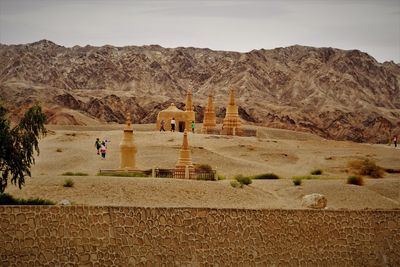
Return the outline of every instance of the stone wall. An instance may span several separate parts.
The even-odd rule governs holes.
[[[291,210],[247,210],[192,208],[151,208],[129,207],[59,206],[0,206],[0,266],[35,266],[76,265],[96,266],[129,265],[152,266],[164,263],[168,266],[198,266],[209,265],[232,266],[297,266],[400,266],[400,211],[341,211]]]

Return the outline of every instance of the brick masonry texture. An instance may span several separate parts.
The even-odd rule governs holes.
[[[100,207],[89,206],[0,206],[0,266],[57,266],[61,265],[84,266],[210,266],[338,266],[400,266],[400,210],[386,211],[367,210],[359,211],[331,210],[268,210],[185,208]]]

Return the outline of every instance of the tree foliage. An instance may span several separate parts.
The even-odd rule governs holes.
[[[17,183],[20,189],[25,183],[25,176],[31,176],[30,166],[35,163],[34,154],[35,150],[39,156],[39,149],[38,142],[40,138],[46,134],[46,130],[44,125],[46,121],[46,116],[42,112],[41,107],[37,104],[27,110],[20,122],[12,128],[10,121],[6,118],[7,111],[0,103],[0,193],[3,193],[8,183],[8,179],[10,179],[11,183],[17,185]]]

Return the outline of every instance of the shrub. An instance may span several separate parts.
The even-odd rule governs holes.
[[[56,151],[57,152],[61,152],[64,151],[60,148],[57,148]]]
[[[74,181],[70,178],[66,179],[65,178],[63,186],[66,187],[73,187],[74,185]]]
[[[6,193],[2,193],[1,195],[0,193],[0,205],[52,205],[56,204],[52,201],[44,199],[39,198],[35,198],[23,199],[15,198],[11,195]]]
[[[73,176],[88,176],[88,174],[86,173],[81,172],[77,172],[73,174],[75,175]]]
[[[387,168],[384,170],[388,173],[400,173],[400,169],[397,169]]]
[[[88,176],[88,175],[87,173],[79,172],[66,172],[61,175],[66,176]]]
[[[252,183],[252,181],[251,177],[249,177],[241,175],[237,175],[233,178],[242,185],[248,185]]]
[[[357,174],[362,175],[366,175],[375,178],[379,178],[383,177],[384,173],[384,169],[376,164],[375,162],[369,159],[366,159],[362,160],[354,160],[348,163],[348,167],[353,170]]]
[[[302,179],[300,178],[294,178],[293,180],[293,184],[296,186],[300,186],[302,182]]]
[[[210,165],[206,164],[195,164],[195,169],[203,172],[212,172],[212,167]]]
[[[320,169],[315,169],[310,172],[312,176],[313,175],[320,175],[324,172]]]
[[[243,185],[238,182],[239,181],[234,180],[230,182],[230,185],[235,188],[239,187],[243,187]]]
[[[253,176],[252,178],[255,179],[279,179],[281,178],[277,175],[273,173],[264,173],[266,174],[261,174]]]
[[[363,178],[360,176],[349,176],[347,179],[347,184],[350,184],[362,186],[364,183]]]
[[[226,176],[218,174],[217,176],[217,180],[225,180],[226,178]]]

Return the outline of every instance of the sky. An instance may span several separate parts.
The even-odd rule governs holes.
[[[197,0],[113,0],[0,0],[0,44],[24,44],[46,39],[67,47],[91,45],[100,46],[108,44],[117,46],[158,44],[164,47],[197,47],[233,51],[246,52],[256,49],[270,49],[295,45],[322,47],[331,47],[343,49],[358,49],[369,54],[380,62],[389,61],[400,63],[400,0],[246,0]]]

